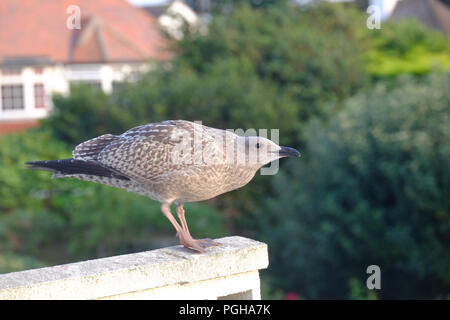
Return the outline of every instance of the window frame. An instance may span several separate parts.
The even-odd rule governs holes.
[[[24,84],[2,84],[0,87],[1,111],[4,112],[22,111],[25,110],[25,99]]]
[[[34,108],[37,109],[45,109],[46,107],[46,103],[45,86],[43,83],[39,82],[35,83],[34,82],[33,88]],[[40,88],[38,91],[37,88]]]

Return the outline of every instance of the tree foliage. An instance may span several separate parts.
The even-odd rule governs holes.
[[[42,120],[42,126],[53,133],[56,138],[74,145],[94,137],[111,131],[116,133],[124,127],[122,118],[126,117],[126,113],[121,111],[119,107],[114,103],[110,96],[106,94],[100,89],[82,83],[70,85],[70,95],[57,94],[53,96],[54,109],[52,115],[48,118]]]
[[[450,43],[447,37],[443,34],[437,31],[430,29],[417,20],[405,19],[383,23],[382,29],[369,31],[368,33],[373,48],[365,53],[368,73],[378,78],[383,77],[391,77],[406,73],[422,75],[434,70],[450,70]]]
[[[367,266],[375,264],[381,267],[382,290],[377,294],[383,298],[444,298],[450,291],[450,255],[448,249],[450,238],[450,169],[448,160],[450,156],[450,96],[447,86],[450,79],[449,74],[433,74],[421,82],[412,78],[400,79],[391,92],[381,83],[370,92],[358,94],[346,102],[342,111],[328,125],[315,121],[308,127],[307,153],[302,162],[289,162],[289,171],[278,176],[275,183],[276,195],[265,203],[267,210],[257,218],[261,221],[262,235],[271,246],[271,270],[287,289],[295,290],[309,298],[336,298],[351,297],[350,287],[365,286]]]
[[[298,105],[297,110],[301,120],[307,120],[312,115],[321,114],[324,102],[345,97],[353,93],[363,85],[366,79],[360,55],[364,46],[361,42],[362,35],[359,27],[364,24],[362,15],[355,10],[338,5],[326,5],[312,6],[305,9],[285,3],[282,5],[269,7],[265,10],[253,10],[244,4],[230,14],[216,17],[210,26],[207,35],[191,34],[178,43],[179,64],[192,67],[199,72],[208,72],[217,63],[231,59],[262,79],[269,80],[272,86],[279,87],[281,91],[292,97]]]

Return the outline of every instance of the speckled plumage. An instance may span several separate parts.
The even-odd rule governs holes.
[[[220,194],[240,187],[248,183],[254,175],[258,168],[254,165],[249,167],[241,166],[236,166],[231,163],[226,163],[224,148],[216,143],[216,136],[221,137],[224,141],[231,141],[237,137],[234,133],[223,130],[215,129],[191,122],[180,120],[173,120],[157,123],[153,123],[133,128],[118,136],[107,134],[87,141],[77,146],[73,152],[73,159],[96,161],[130,178],[130,181],[82,174],[68,175],[56,175],[56,177],[74,177],[82,180],[91,181],[125,189],[144,195],[161,202],[174,202],[178,203],[205,200]],[[173,159],[174,151],[182,145],[183,149],[183,155],[191,160],[181,161],[182,155],[178,158]],[[213,155],[219,160],[211,164],[205,163],[202,158],[203,154]],[[194,152],[194,135],[197,135],[199,141],[202,145],[199,152]]]
[[[184,215],[183,203],[210,199],[218,195],[244,186],[251,180],[259,168],[269,162],[285,156],[300,156],[297,150],[291,148],[281,147],[269,140],[261,137],[243,137],[227,131],[204,126],[200,124],[182,120],[170,120],[162,122],[149,124],[133,128],[120,135],[106,134],[79,144],[73,151],[73,159],[69,159],[29,162],[30,169],[51,170],[54,178],[72,177],[116,187],[147,196],[162,203],[162,211],[175,228],[182,244],[186,247],[203,252],[204,243],[191,237]],[[169,207],[171,203],[177,203],[177,212],[181,225],[173,218]]]

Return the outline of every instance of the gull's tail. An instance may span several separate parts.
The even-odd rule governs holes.
[[[26,162],[27,167],[25,168],[30,169],[45,170],[50,171],[54,173],[53,177],[55,178],[76,175],[88,175],[95,176],[112,178],[124,180],[130,180],[129,178],[119,172],[110,168],[104,166],[95,161],[88,161],[73,159],[62,159],[60,160],[37,161],[33,162]]]

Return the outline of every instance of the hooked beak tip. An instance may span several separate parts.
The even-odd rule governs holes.
[[[278,152],[281,157],[300,157],[301,155],[299,151],[293,148],[287,147],[281,147],[281,148]]]

